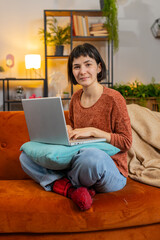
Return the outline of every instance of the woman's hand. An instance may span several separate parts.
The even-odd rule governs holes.
[[[87,127],[89,128],[77,128],[72,130],[70,136],[70,138],[74,139],[83,138],[87,138],[92,136],[93,138],[93,132],[91,127]]]
[[[71,137],[70,136],[73,130],[73,129],[70,125],[66,125],[68,134],[69,136],[70,139]]]
[[[110,143],[111,137],[110,133],[108,133],[99,129],[91,127],[87,127],[85,128],[81,128],[73,129],[71,130],[69,135],[70,139],[86,138],[91,137],[106,138],[106,141]]]

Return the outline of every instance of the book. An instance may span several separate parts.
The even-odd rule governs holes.
[[[93,36],[108,36],[108,32],[106,30],[102,30],[100,31],[90,31],[90,35]]]
[[[92,30],[96,31],[105,29],[104,24],[103,23],[99,24],[98,25],[96,24],[91,24],[90,29],[91,30]]]
[[[94,23],[96,24],[91,24],[90,28],[89,29],[91,37],[92,36],[108,36],[108,34],[107,30],[104,25],[103,23]]]
[[[96,27],[96,26],[100,26],[105,25],[101,22],[99,23],[92,23],[91,26]]]
[[[102,23],[98,23],[96,24],[92,23],[91,26],[93,28],[103,28],[104,26],[104,24]]]
[[[73,25],[75,36],[78,36],[79,34],[78,20],[76,15],[73,15]]]
[[[106,36],[107,38],[108,34],[106,33],[100,33],[96,32],[90,35],[93,36]]]
[[[99,31],[99,30],[103,30],[105,28],[103,27],[90,27],[90,30]]]
[[[95,31],[90,31],[90,34],[96,33],[103,34],[108,34],[107,30],[103,29],[105,30]]]
[[[82,20],[82,16],[77,16],[78,20],[79,36],[84,36],[83,25]]]
[[[87,36],[87,30],[85,18],[82,16],[82,20],[83,30],[84,36]]]
[[[90,35],[89,27],[88,16],[83,17],[85,18],[86,28],[87,32],[87,36],[91,36]]]

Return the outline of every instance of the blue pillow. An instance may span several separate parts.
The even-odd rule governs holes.
[[[108,143],[104,142],[90,143],[84,144],[80,144],[73,146],[56,145],[34,142],[30,141],[23,144],[20,149],[21,151],[25,152],[28,157],[36,163],[42,166],[43,167],[54,170],[61,170],[65,169],[70,166],[69,165],[72,158],[80,149],[85,148],[97,148],[102,150],[108,154],[108,155],[112,156],[119,152],[120,150],[112,145]]]

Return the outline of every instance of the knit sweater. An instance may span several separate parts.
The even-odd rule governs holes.
[[[86,108],[82,106],[80,101],[83,90],[81,89],[74,93],[71,99],[69,110],[69,116],[72,128],[77,128],[94,127],[100,129],[109,133],[111,133],[111,145],[115,146],[121,150],[120,152],[112,157],[116,165],[121,173],[126,177],[128,176],[127,156],[127,152],[131,146],[132,140],[132,135],[131,130],[130,119],[128,114],[125,100],[119,92],[109,88],[104,87],[103,92],[101,96],[93,106]]]

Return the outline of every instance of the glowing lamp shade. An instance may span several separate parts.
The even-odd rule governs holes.
[[[39,69],[41,66],[41,56],[38,54],[29,54],[25,55],[25,65],[26,69]]]

